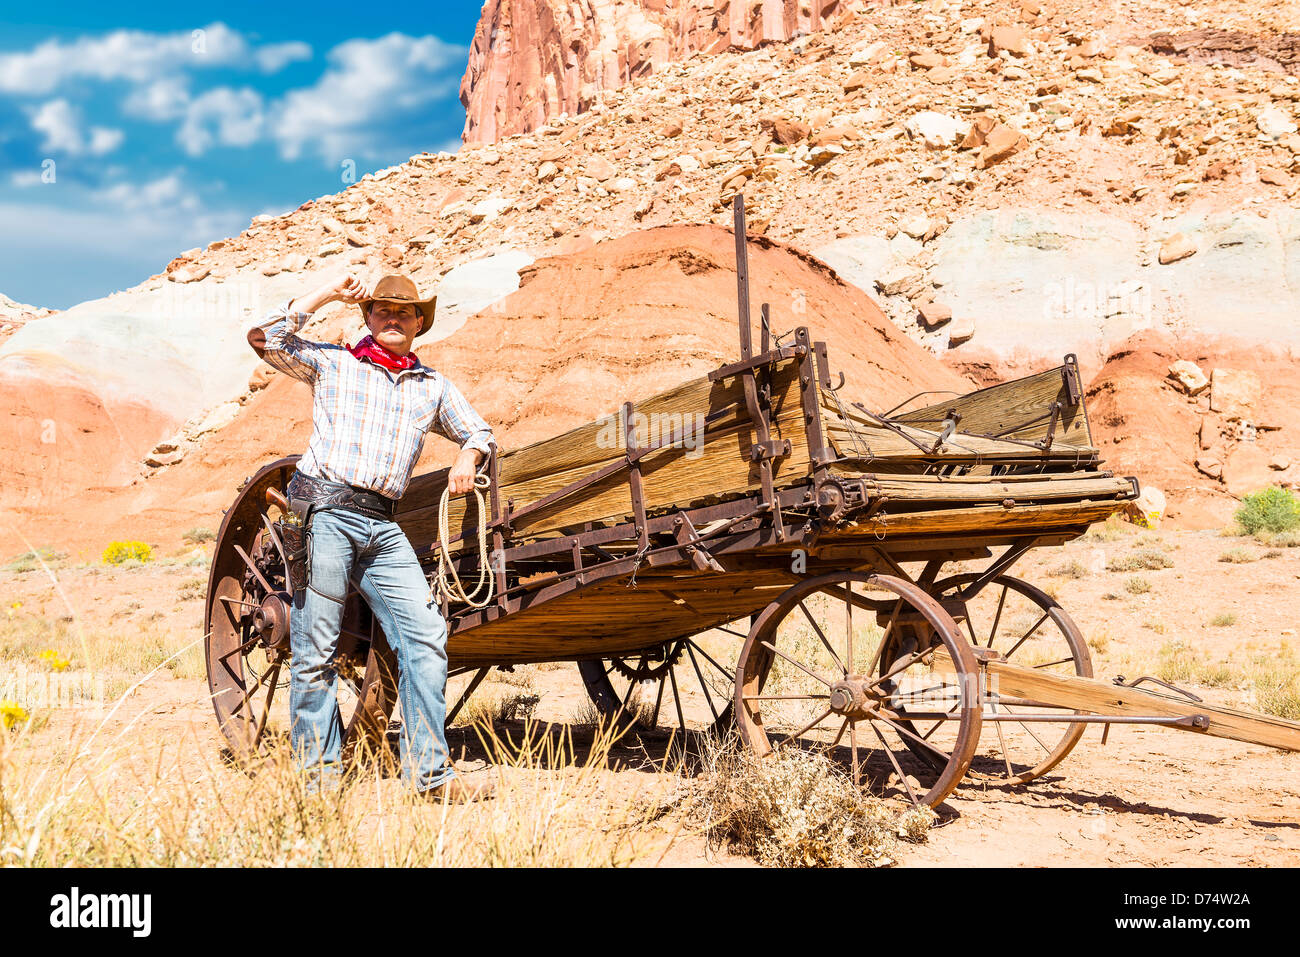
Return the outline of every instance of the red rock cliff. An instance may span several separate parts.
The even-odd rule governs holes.
[[[616,88],[663,65],[701,52],[712,53],[732,48],[750,49],[764,42],[779,41],[838,26],[856,4],[845,0],[546,0],[486,0],[473,43],[459,94],[468,114],[462,139],[471,143],[487,143],[512,134],[533,130],[560,113],[576,114],[591,106],[600,91]]]

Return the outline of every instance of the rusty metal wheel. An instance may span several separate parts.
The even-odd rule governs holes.
[[[981,734],[977,660],[949,614],[919,587],[894,577],[856,572],[839,572],[814,577],[787,590],[760,614],[741,651],[736,688],[737,725],[744,743],[761,757],[785,747],[820,753],[844,768],[856,783],[877,795],[935,807],[957,786],[970,763]],[[924,707],[944,713],[956,732],[939,762],[921,759],[908,745],[916,733],[901,719],[900,711]]]
[[[209,688],[220,728],[235,759],[244,761],[266,750],[271,741],[287,737],[289,728],[287,708],[290,652],[289,629],[290,598],[286,590],[285,564],[272,524],[280,511],[265,500],[268,488],[283,492],[298,457],[290,457],[264,467],[246,483],[223,519],[211,566],[205,610],[206,658]],[[396,659],[378,625],[358,592],[350,590],[345,606],[337,657],[340,713],[345,727],[344,756],[348,761],[365,753],[381,753],[388,721],[397,700]]]
[[[976,592],[965,591],[980,575],[973,573],[954,576],[936,583],[930,591],[952,612],[974,647],[992,649],[1009,662],[1067,676],[1093,677],[1093,669],[1088,646],[1079,628],[1054,598],[1023,580],[1007,575],[998,575]],[[988,780],[1011,784],[1030,782],[1055,767],[1077,744],[1087,727],[1084,723],[1017,722],[1007,717],[1028,709],[1041,714],[1047,707],[1036,704],[1029,709],[998,696],[994,687],[986,690],[983,708],[985,735],[984,746],[973,762],[971,773]]]
[[[673,640],[625,657],[577,662],[587,691],[599,714],[618,719],[624,718],[640,733],[667,736],[684,731],[724,734],[734,723],[734,665],[749,624],[748,619],[715,628],[690,637]]]

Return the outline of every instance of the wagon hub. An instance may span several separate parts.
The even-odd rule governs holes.
[[[871,680],[860,675],[853,674],[833,683],[827,705],[836,713],[855,720],[865,719],[874,709],[875,699],[870,692]]]
[[[254,632],[258,634],[268,649],[282,650],[287,649],[289,634],[289,613],[288,594],[281,592],[275,592],[264,598],[253,613],[251,623]]]

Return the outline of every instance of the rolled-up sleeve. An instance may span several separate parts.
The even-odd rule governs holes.
[[[324,344],[302,338],[295,334],[312,314],[290,311],[291,300],[283,303],[270,313],[263,323],[249,330],[248,341],[260,357],[275,369],[309,384],[313,383],[322,369]]]
[[[454,384],[443,377],[443,392],[438,411],[435,429],[444,436],[458,443],[462,449],[469,448],[480,450],[486,458],[490,453],[490,444],[495,440],[490,426],[473,408]]]

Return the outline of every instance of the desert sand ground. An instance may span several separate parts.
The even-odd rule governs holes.
[[[1116,726],[1103,747],[1099,728],[1090,728],[1070,757],[1042,780],[1016,788],[966,783],[950,796],[924,843],[903,845],[897,860],[902,866],[1073,865],[1300,865],[1300,755],[1159,728]],[[73,707],[38,710],[39,719],[10,753],[10,787],[65,766],[92,727],[103,725],[85,751],[116,755],[104,778],[91,776],[93,786],[133,803],[147,819],[162,789],[168,809],[192,803],[194,794],[236,792],[248,775],[220,760],[222,744],[206,694],[201,647],[207,544],[133,568],[111,568],[71,555],[51,570],[5,571],[0,579],[3,673],[39,668],[39,652],[51,648],[73,660],[65,675],[102,674],[106,699],[126,697],[111,714]],[[1266,664],[1296,671],[1296,623],[1300,607],[1300,548],[1273,547],[1216,532],[1148,531],[1112,524],[1062,548],[1041,550],[1024,558],[1015,571],[1053,593],[1076,619],[1090,644],[1097,676],[1165,674],[1213,702],[1257,708],[1254,679]],[[700,778],[664,767],[654,743],[619,742],[588,769],[566,759],[540,759],[502,770],[460,720],[448,736],[463,771],[495,777],[524,804],[541,788],[565,793],[567,820],[598,823],[621,834],[618,853],[596,862],[674,865],[753,863],[747,857],[709,848],[699,819],[688,811]],[[591,743],[587,697],[574,665],[555,663],[493,676],[477,693],[485,701],[524,689],[536,696],[535,719],[571,726],[580,759]],[[1173,567],[1135,571],[1107,570],[1139,552],[1162,554]],[[358,784],[380,806],[401,787],[397,779]],[[457,822],[504,813],[498,808],[466,807],[451,812]],[[506,720],[500,733],[518,737],[522,724]]]

